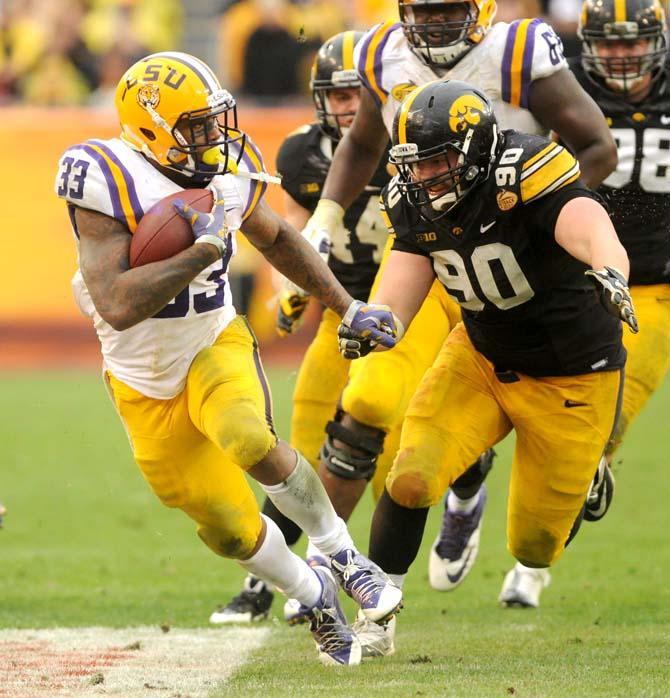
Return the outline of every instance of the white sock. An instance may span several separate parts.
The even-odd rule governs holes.
[[[449,490],[447,500],[447,506],[449,511],[457,513],[468,514],[472,512],[478,503],[481,489],[473,497],[466,499],[461,499],[451,490]]]
[[[295,468],[285,481],[277,485],[260,485],[279,511],[299,526],[322,553],[332,555],[346,548],[355,549],[345,524],[337,515],[319,478],[311,466],[301,454],[297,453],[297,463]]]
[[[251,558],[238,561],[240,565],[250,573],[271,583],[290,598],[296,598],[303,604],[311,608],[319,602],[322,592],[321,582],[314,571],[299,557],[290,551],[278,526],[269,518],[261,514],[266,526],[266,533],[265,538],[260,548]]]
[[[316,556],[323,557],[321,550],[314,545],[309,539],[306,551],[306,558],[308,559]]]
[[[394,585],[402,589],[404,582],[406,578],[407,574],[388,574],[389,578]]]

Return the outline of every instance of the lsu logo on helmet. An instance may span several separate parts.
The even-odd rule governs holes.
[[[457,133],[461,133],[467,130],[469,126],[477,126],[481,121],[483,115],[488,114],[487,106],[474,94],[464,94],[453,102],[449,111],[449,126],[450,130]]]

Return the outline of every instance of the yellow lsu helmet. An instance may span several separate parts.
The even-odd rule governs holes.
[[[448,68],[454,65],[470,50],[483,39],[490,28],[497,10],[496,0],[398,0],[400,19],[404,33],[413,52],[430,65],[436,67]]]
[[[160,165],[190,177],[195,182],[209,181],[214,175],[234,170],[243,153],[246,135],[238,129],[235,99],[227,90],[223,89],[214,73],[204,62],[189,54],[178,52],[162,52],[147,56],[131,66],[121,78],[116,89],[115,102],[122,130],[121,139],[128,145]],[[231,148],[232,143],[237,143],[237,147]]]

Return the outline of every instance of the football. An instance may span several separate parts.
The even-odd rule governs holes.
[[[212,192],[208,189],[187,189],[172,194],[155,203],[141,219],[131,240],[129,255],[130,267],[136,267],[166,259],[193,245],[194,239],[190,224],[178,214],[173,205],[174,201],[180,199],[199,211],[210,212],[213,205]]]

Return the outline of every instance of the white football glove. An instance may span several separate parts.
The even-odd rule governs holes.
[[[345,211],[338,203],[328,199],[321,199],[318,204],[314,212],[301,232],[302,235],[310,244],[322,257],[327,263],[331,244],[331,239],[337,230],[344,227],[343,222]]]

